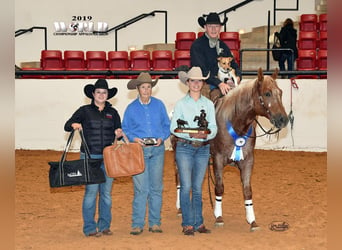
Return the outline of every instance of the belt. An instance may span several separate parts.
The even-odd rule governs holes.
[[[202,141],[204,142],[198,141],[194,141],[188,140],[181,138],[177,137],[176,140],[180,142],[189,144],[195,147],[200,147],[206,145],[207,145],[211,142],[207,141]]]

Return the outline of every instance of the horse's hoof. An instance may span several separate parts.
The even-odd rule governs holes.
[[[250,225],[251,225],[250,230],[250,232],[253,232],[259,230],[260,228],[254,220]]]
[[[223,218],[224,217],[220,216],[216,218],[215,223],[215,227],[222,227],[224,224]]]
[[[178,217],[182,216],[182,212],[180,208],[179,208],[177,212],[177,216],[180,216]]]

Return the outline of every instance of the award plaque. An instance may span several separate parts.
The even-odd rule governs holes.
[[[197,121],[198,123],[198,127],[196,128],[189,128],[184,126],[189,124],[188,123],[188,122],[181,119],[178,119],[177,122],[177,127],[174,131],[174,132],[181,133],[193,133],[206,134],[210,134],[211,132],[209,128],[208,130],[208,122],[206,119],[206,115],[205,110],[201,110],[201,112],[199,116],[195,116],[193,121]]]

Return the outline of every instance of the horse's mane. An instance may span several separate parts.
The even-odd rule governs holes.
[[[255,92],[257,87],[256,84],[259,79],[252,79],[241,84],[232,90],[228,92],[228,94],[220,99],[216,107],[217,118],[219,119],[228,120],[232,121],[232,119],[240,114],[247,112],[253,108],[253,95]]]

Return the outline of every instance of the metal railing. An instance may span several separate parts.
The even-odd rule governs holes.
[[[139,75],[142,71],[138,71],[128,70],[124,71],[104,70],[101,71],[95,70],[40,70],[16,70],[15,73],[16,78],[25,75],[84,75],[94,75],[105,76],[109,77],[109,76],[132,75]],[[278,75],[327,75],[327,70],[294,70],[292,71],[280,71]],[[143,72],[148,72],[152,75],[172,76],[175,77],[177,76],[179,71],[174,70],[172,71],[145,71]],[[257,68],[254,72],[253,70],[250,71],[242,71],[242,76],[258,75],[258,72]],[[266,75],[272,75],[274,71],[266,70],[262,72]]]
[[[115,51],[117,51],[118,37],[118,31],[124,28],[141,20],[150,16],[155,16],[156,13],[161,13],[165,15],[165,23],[164,27],[165,27],[164,35],[165,43],[167,43],[167,11],[159,10],[155,10],[149,13],[145,13],[137,16],[133,18],[128,20],[123,23],[109,29],[110,30],[104,31],[95,31],[92,33],[99,34],[106,34],[113,31],[115,32],[115,42],[114,40],[115,47]]]
[[[43,29],[44,31],[44,40],[45,50],[47,50],[47,29],[46,27],[34,26],[33,27],[26,29],[20,29],[16,31],[15,32],[15,37],[17,37],[24,34],[29,32],[33,32],[33,30],[38,29]]]

